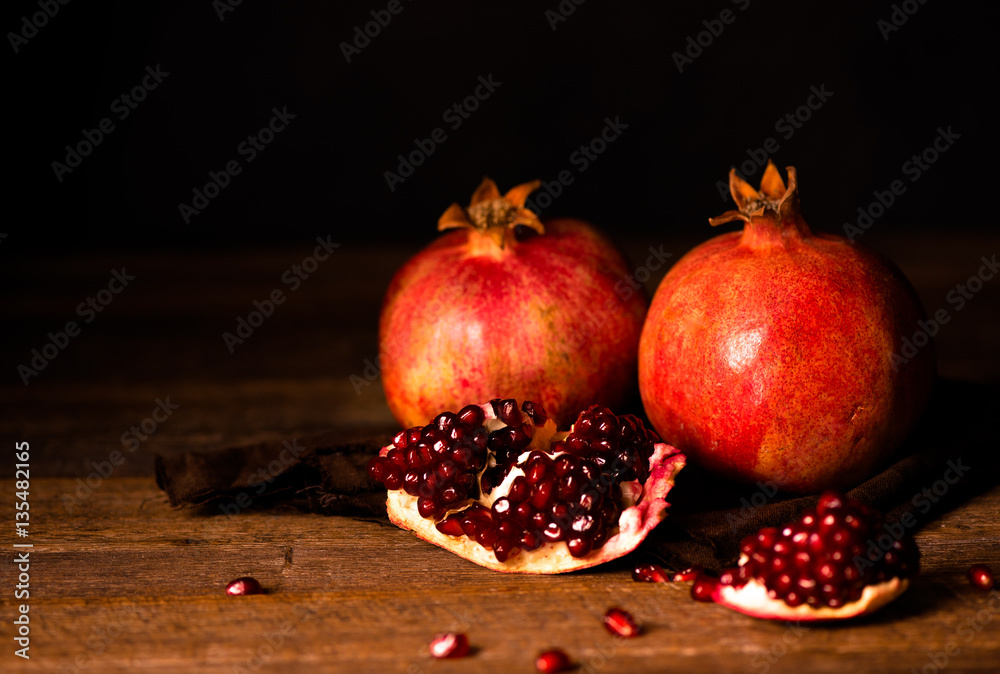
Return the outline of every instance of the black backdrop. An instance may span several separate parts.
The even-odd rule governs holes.
[[[716,184],[772,140],[769,158],[798,166],[808,219],[819,229],[838,230],[896,179],[908,188],[875,223],[882,231],[992,225],[980,204],[992,197],[991,164],[996,141],[996,112],[988,102],[996,85],[994,32],[998,17],[996,4],[928,1],[824,3],[749,0],[682,3],[547,0],[535,3],[355,2],[139,2],[97,3],[16,0],[5,4],[8,132],[8,213],[1,255],[62,250],[237,247],[307,241],[318,231],[332,231],[342,240],[429,241],[438,215],[453,201],[466,201],[484,173],[496,178],[502,189],[536,177],[552,182],[565,169],[573,180],[542,214],[573,214],[621,234],[707,231],[706,218],[727,208]],[[242,171],[187,223],[178,209],[233,159]],[[440,127],[446,137],[411,175],[390,188],[384,175]],[[239,144],[267,125],[276,107],[295,116],[251,162]],[[90,135],[105,117],[115,126],[70,173],[52,167]],[[952,131],[950,146],[926,171],[903,167],[938,138],[939,128]],[[476,92],[480,77],[500,84],[464,119],[444,113]],[[575,151],[599,137],[608,121],[619,120],[619,135],[586,165]],[[165,74],[124,119],[120,99],[158,67]],[[816,109],[801,108],[799,129],[781,119],[811,101]],[[368,44],[354,32],[380,17],[387,25],[370,24]],[[814,86],[830,94],[809,99]],[[349,61],[342,44],[355,42]]]

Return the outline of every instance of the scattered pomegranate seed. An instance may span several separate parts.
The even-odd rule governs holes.
[[[994,577],[989,566],[980,564],[976,564],[969,568],[967,575],[970,582],[975,588],[985,592],[990,591],[995,585]]]
[[[691,597],[697,601],[708,602],[713,602],[712,595],[718,583],[716,578],[701,573],[696,579],[691,590]]]
[[[535,664],[536,670],[546,673],[562,672],[571,668],[572,664],[569,658],[563,651],[557,649],[541,653],[536,659]]]
[[[609,632],[616,634],[625,638],[631,638],[636,636],[640,633],[641,629],[631,614],[619,608],[611,608],[606,613],[603,618],[604,625]]]
[[[663,568],[655,564],[644,564],[636,567],[632,572],[632,577],[635,582],[668,582],[672,579],[666,573]]]
[[[696,580],[703,570],[701,566],[697,565],[681,571],[674,574],[673,579],[674,582],[683,582]]]
[[[469,654],[470,650],[468,640],[466,635],[461,633],[443,633],[435,636],[430,643],[429,647],[431,655],[436,658],[460,658]]]
[[[263,588],[257,580],[251,577],[241,577],[230,582],[226,587],[226,593],[230,596],[237,596],[263,594]]]

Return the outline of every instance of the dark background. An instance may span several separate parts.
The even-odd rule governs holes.
[[[779,142],[775,163],[798,166],[807,219],[818,229],[838,230],[893,180],[903,179],[909,189],[877,224],[882,232],[993,226],[983,212],[993,184],[982,166],[992,163],[996,141],[995,109],[988,104],[995,78],[995,3],[907,2],[912,14],[886,41],[878,24],[894,12],[891,2],[813,3],[746,3],[562,2],[574,11],[553,30],[546,12],[557,12],[561,3],[435,3],[400,0],[403,10],[348,63],[340,48],[388,2],[243,2],[221,17],[212,2],[68,3],[15,54],[7,39],[10,203],[0,258],[19,254],[177,248],[214,250],[307,241],[323,230],[342,240],[387,241],[387,235],[414,246],[432,239],[437,217],[453,200],[464,203],[485,173],[505,188],[533,178],[551,180],[565,168],[576,178],[543,214],[580,216],[622,236],[668,232],[709,236],[705,219],[726,209],[715,184],[771,136]],[[202,213],[185,225],[177,206],[237,155],[237,146],[284,106],[297,117]],[[384,174],[438,126],[449,136],[411,177],[390,192]],[[51,165],[109,115],[116,128],[72,173],[57,181]],[[900,167],[949,126],[962,138],[913,184]],[[146,67],[158,65],[170,75],[122,122],[110,110],[112,101],[141,82]],[[503,83],[456,131],[442,121],[443,112],[474,92],[479,75]],[[608,116],[629,126],[583,173],[569,155],[599,135]],[[680,73],[672,58],[727,8],[736,18]],[[806,102],[812,85],[834,93],[789,140],[774,130],[777,121]],[[20,32],[22,17],[40,11],[35,1],[6,3],[2,27]]]
[[[82,402],[105,395],[61,385],[110,385],[112,401],[126,384],[139,411],[158,395],[203,381],[230,394],[241,385],[262,398],[234,399],[231,418],[213,420],[222,444],[251,429],[287,433],[288,429],[391,422],[375,370],[379,302],[395,270],[436,236],[437,217],[453,202],[465,204],[485,173],[504,189],[535,178],[574,177],[541,214],[583,217],[605,229],[638,267],[654,247],[678,257],[714,234],[706,220],[733,205],[717,190],[732,166],[740,166],[774,138],[776,164],[798,166],[805,217],[814,229],[839,232],[896,180],[907,188],[860,239],[893,259],[911,278],[929,314],[943,307],[956,317],[936,337],[941,375],[997,381],[995,283],[959,314],[946,297],[997,250],[991,206],[996,142],[994,4],[929,1],[845,3],[759,2],[643,3],[637,2],[439,3],[401,0],[401,11],[347,62],[341,49],[389,3],[243,2],[219,16],[220,2],[68,2],[14,53],[9,42],[41,0],[5,5],[8,133],[5,138],[7,212],[0,227],[0,358],[6,371],[0,401],[28,420],[62,393]],[[81,313],[80,304],[106,287],[115,269],[138,277],[25,386],[19,369]],[[274,288],[291,297],[238,349],[223,342]],[[177,207],[235,159],[242,171],[187,224]],[[342,245],[293,296],[283,273],[312,253],[319,235]],[[278,381],[297,394],[317,381],[336,416],[287,417],[297,400],[274,393]],[[51,167],[106,117],[116,126],[60,183]],[[440,127],[448,138],[392,191],[384,175]],[[237,147],[268,124],[276,107],[296,116],[250,163]],[[915,183],[902,166],[934,143],[942,127],[960,136]],[[169,74],[122,121],[113,102],[157,68]],[[444,114],[476,91],[480,76],[501,84],[456,130]],[[627,126],[585,170],[573,154],[599,137],[610,117]],[[790,137],[778,123],[807,103],[814,88],[833,93]],[[103,415],[81,410],[73,423],[92,423],[95,436],[116,439]],[[904,16],[903,4],[914,13],[886,40],[878,22]],[[679,73],[675,60],[699,38],[705,45]],[[646,283],[650,293],[667,270],[664,264]],[[752,164],[751,183],[757,186],[762,172]]]

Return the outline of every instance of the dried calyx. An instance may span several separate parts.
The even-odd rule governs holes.
[[[438,227],[439,231],[456,228],[468,228],[486,235],[502,249],[517,227],[525,227],[539,234],[543,234],[545,230],[535,213],[525,207],[525,202],[529,194],[538,188],[542,183],[538,180],[522,184],[511,189],[502,197],[495,182],[488,177],[484,177],[483,181],[472,197],[469,205],[466,209],[456,203],[449,207],[439,220]]]

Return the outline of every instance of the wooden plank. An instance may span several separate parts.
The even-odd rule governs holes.
[[[919,536],[927,570],[904,597],[875,616],[845,625],[804,629],[760,621],[689,599],[689,584],[634,584],[626,562],[583,573],[552,577],[508,576],[484,570],[380,521],[290,513],[247,512],[233,518],[201,511],[173,511],[148,479],[111,479],[70,514],[59,499],[74,481],[44,479],[33,482],[32,587],[32,659],[48,668],[76,667],[81,671],[195,671],[290,671],[308,667],[320,671],[526,671],[535,651],[558,645],[593,670],[620,672],[712,670],[722,672],[769,671],[920,670],[936,652],[945,653],[950,671],[981,671],[997,663],[1000,639],[1000,596],[974,592],[962,575],[970,554],[998,564],[1000,551],[972,547],[977,540],[1000,540],[997,521],[989,516],[1000,506],[1000,490],[995,490],[946,515]],[[425,654],[426,643],[437,630],[467,631],[479,652],[463,662],[432,662]],[[600,615],[613,604],[630,610],[646,627],[646,635],[631,641],[614,640],[600,625]],[[238,575],[254,575],[269,590],[263,597],[230,598],[223,595],[224,583]],[[15,603],[8,595],[0,603],[9,616]],[[953,554],[965,546],[963,559]]]

